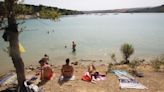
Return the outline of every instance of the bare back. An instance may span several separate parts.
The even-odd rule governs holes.
[[[62,75],[65,77],[72,77],[73,75],[73,71],[74,71],[72,66],[68,65],[63,65],[62,70]]]

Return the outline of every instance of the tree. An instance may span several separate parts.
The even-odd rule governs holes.
[[[18,29],[18,25],[16,21],[16,10],[17,0],[6,0],[4,1],[5,5],[4,5],[6,10],[6,14],[3,15],[7,15],[3,17],[7,17],[7,27],[6,25],[5,30],[3,35],[3,39],[7,42],[9,42],[9,45],[10,49],[9,54],[13,62],[14,66],[16,70],[17,78],[18,82],[18,86],[20,87],[23,92],[24,88],[23,84],[25,80],[25,77],[24,64],[22,59],[21,56],[19,49],[19,37],[18,39],[19,34]]]
[[[132,45],[127,43],[123,44],[121,47],[121,51],[123,54],[123,56],[125,60],[124,64],[128,64],[129,62],[128,58],[134,53],[134,49]]]
[[[18,1],[21,1],[19,0],[4,0],[4,6],[6,11],[4,13],[6,14],[3,14],[2,18],[2,20],[4,16],[5,17],[7,18],[7,26],[5,26],[4,30],[3,39],[7,42],[9,42],[9,48],[10,46],[9,53],[9,54],[13,62],[14,66],[16,70],[17,77],[18,83],[19,88],[20,86],[20,92],[27,92],[23,89],[25,88],[23,84],[24,84],[25,78],[24,62],[23,62],[19,49],[19,40],[18,36],[19,38],[18,24],[16,20],[17,13],[19,16],[19,14],[23,13],[21,9],[20,10],[21,6],[19,4],[18,6]],[[23,11],[24,10],[23,8],[25,7],[22,7]],[[1,25],[0,25],[1,28],[3,26]],[[53,19],[56,17],[51,18]],[[19,13],[20,11],[21,13]]]

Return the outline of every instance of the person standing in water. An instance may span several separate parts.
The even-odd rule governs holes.
[[[75,52],[76,50],[76,45],[74,41],[72,41],[72,52]]]

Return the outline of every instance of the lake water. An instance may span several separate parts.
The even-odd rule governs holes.
[[[66,16],[62,17],[57,21],[38,19],[32,19],[26,20],[24,24],[20,27],[25,27],[25,31],[20,34],[20,41],[23,45],[27,52],[22,54],[23,59],[26,65],[37,64],[39,59],[42,58],[45,53],[49,55],[50,59],[50,63],[57,64],[63,64],[68,56],[72,61],[81,60],[102,60],[106,62],[110,62],[110,54],[115,53],[117,58],[122,59],[122,54],[121,56],[120,48],[123,43],[129,43],[133,45],[135,49],[135,53],[132,56],[132,58],[150,58],[158,56],[164,53],[164,13],[152,13],[130,14],[106,14],[105,15],[99,14],[70,16]],[[0,38],[0,62],[1,66],[0,69],[5,71],[13,68],[12,62],[7,53],[3,51],[9,45],[4,42],[2,38]],[[77,49],[76,53],[72,53],[72,40],[77,44]],[[0,32],[0,36],[2,36],[3,32]],[[67,45],[67,48],[63,47]]]

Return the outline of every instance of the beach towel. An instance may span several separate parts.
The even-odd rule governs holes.
[[[142,89],[147,89],[147,87],[146,87],[134,79],[119,79],[120,83],[119,86],[120,84],[120,88],[129,88]]]
[[[96,81],[105,80],[106,78],[106,76],[99,73],[100,72],[94,72],[96,73],[92,74],[92,80]]]
[[[9,73],[8,73],[1,78],[0,81],[0,85],[4,85],[13,84],[17,84],[17,77],[15,73],[11,72]]]
[[[99,73],[95,75],[94,73],[92,76],[93,79],[91,79],[91,74],[90,76],[89,72],[85,72],[85,73],[82,78],[82,80],[90,82],[91,80],[98,81],[102,80],[106,80],[106,76],[104,75],[99,74]]]
[[[130,79],[128,78],[133,79],[134,79],[134,77],[125,71],[121,70],[112,70],[113,73],[119,77],[119,79]]]
[[[102,75],[103,76],[99,75],[96,79],[93,80],[97,81],[106,80],[106,76]]]
[[[111,71],[117,76],[118,76],[119,80],[119,84],[120,88],[129,88],[142,89],[148,89],[148,88],[140,83],[131,75],[127,72],[122,70],[115,70]]]
[[[75,80],[75,76],[73,75],[72,77],[68,77],[60,76],[59,80],[62,81],[64,81]]]

